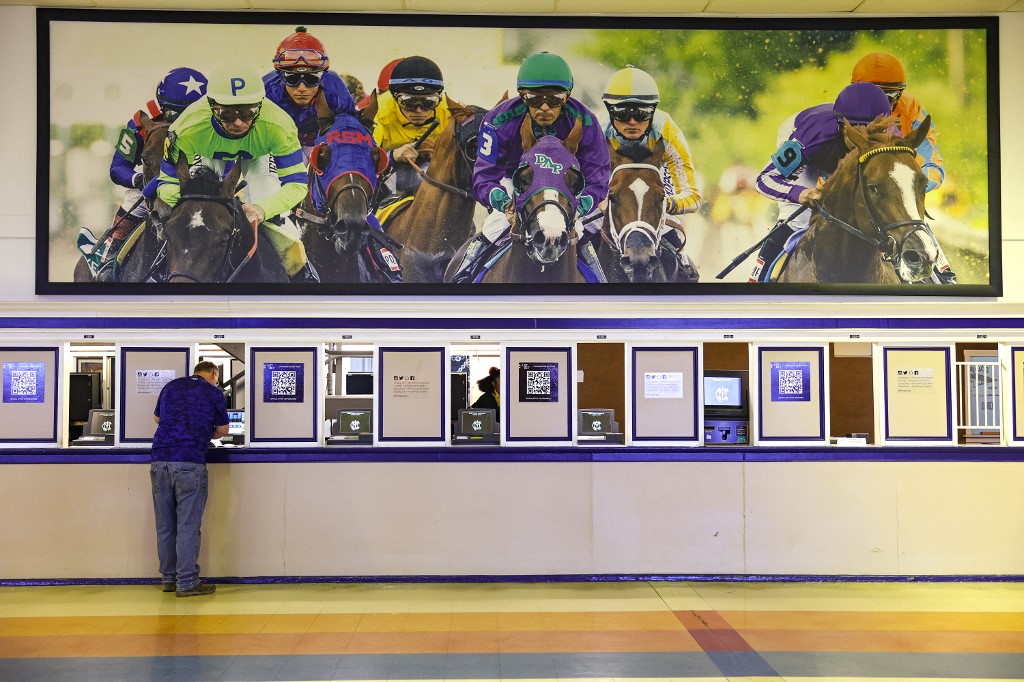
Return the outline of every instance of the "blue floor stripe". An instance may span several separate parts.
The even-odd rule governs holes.
[[[232,680],[238,682],[281,680],[381,680],[396,679],[425,680],[558,678],[563,679],[607,678],[732,677],[780,677],[965,678],[1000,680],[1021,679],[1024,674],[1024,654],[965,653],[731,652],[659,652],[647,653],[468,654],[387,654],[272,656],[205,656],[114,658],[0,658],[0,680],[24,682],[200,682],[208,680]]]

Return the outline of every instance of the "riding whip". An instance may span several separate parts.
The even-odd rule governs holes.
[[[716,279],[722,279],[739,265],[755,251],[759,249],[768,239],[776,227],[787,224],[798,215],[808,208],[808,205],[802,205],[794,212],[784,219],[777,222],[775,226],[760,240],[731,261],[729,265],[718,274],[716,275]]]

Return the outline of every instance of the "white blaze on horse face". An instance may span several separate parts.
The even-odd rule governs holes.
[[[918,210],[918,206],[914,189],[914,181],[916,174],[916,169],[902,163],[897,163],[890,172],[890,176],[901,191],[904,206],[911,219],[916,220],[922,220],[921,216]]]
[[[649,186],[641,178],[637,177],[629,186],[629,189],[632,190],[636,198],[637,204],[637,221],[642,223],[642,215],[644,203],[643,200],[645,195],[649,190]]]
[[[202,227],[206,227],[204,222],[200,211],[196,210],[191,219],[189,223],[189,228],[194,229]]]
[[[553,205],[547,204],[541,208],[536,218],[538,224],[541,228],[544,235],[547,240],[557,240],[567,228],[564,214]],[[548,202],[557,202],[559,197],[558,192],[552,189],[546,189],[543,193],[543,201]]]

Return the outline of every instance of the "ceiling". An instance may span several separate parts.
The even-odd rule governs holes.
[[[784,3],[766,0],[631,0],[627,3],[620,0],[517,0],[507,3],[489,3],[482,0],[35,0],[31,2],[0,0],[0,5],[93,8],[131,8],[197,10],[267,10],[407,13],[426,12],[473,14],[634,15],[708,15],[731,16],[827,15],[878,15],[895,14],[915,16],[993,14],[1003,12],[1024,12],[1024,0],[788,0]]]

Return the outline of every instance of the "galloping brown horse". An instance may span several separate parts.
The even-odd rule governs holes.
[[[129,240],[122,249],[123,256],[122,261],[117,270],[117,281],[138,282],[146,280],[159,251],[160,245],[152,230],[143,229],[137,237]],[[162,121],[154,121],[143,112],[140,117],[140,126],[143,132],[144,142],[142,153],[142,171],[144,185],[159,175],[164,145],[169,123]],[[84,256],[76,264],[73,278],[75,282],[92,282],[95,278]],[[99,241],[101,242],[114,227],[110,227]]]
[[[443,270],[455,252],[474,232],[473,215],[477,204],[471,193],[473,167],[476,157],[477,137],[481,120],[486,111],[480,107],[460,104],[448,99],[452,120],[439,137],[434,147],[430,163],[409,207],[396,214],[383,225],[389,236],[412,251],[437,262],[437,267],[414,267],[407,270],[406,282],[441,282]]]
[[[938,252],[938,244],[924,217],[924,199],[926,179],[915,160],[915,150],[927,134],[931,118],[927,119],[904,139],[888,132],[889,119],[877,120],[865,128],[843,124],[843,135],[850,150],[822,187],[821,200],[807,232],[797,244],[779,281],[805,283],[872,283],[893,284],[917,282],[931,275]]]
[[[516,206],[516,220],[512,228],[512,242],[507,251],[481,279],[482,283],[582,283],[586,281],[577,266],[575,227],[579,197],[585,182],[575,155],[582,135],[582,125],[579,119],[564,142],[553,136],[545,136],[538,141],[533,133],[530,118],[526,116],[520,131],[524,150],[520,166],[512,177]]]

